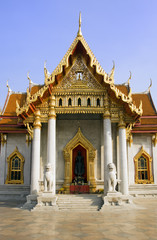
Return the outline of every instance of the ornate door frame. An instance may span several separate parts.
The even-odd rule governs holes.
[[[79,127],[78,131],[74,137],[69,142],[65,147],[63,150],[65,162],[65,172],[64,185],[65,193],[69,193],[70,191],[70,185],[72,181],[72,157],[73,149],[80,145],[84,148],[86,149],[87,157],[87,180],[90,184],[90,192],[94,192],[96,188],[95,173],[94,162],[96,153],[96,149],[93,146],[89,141],[90,140],[86,139]]]

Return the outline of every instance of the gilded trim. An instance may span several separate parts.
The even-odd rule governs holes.
[[[49,111],[48,118],[51,119],[56,119],[55,105],[56,99],[55,101],[55,96],[53,95],[52,94],[49,98]]]
[[[154,183],[153,179],[152,170],[152,159],[148,153],[143,149],[143,146],[142,146],[140,151],[138,152],[134,158],[135,166],[135,183],[138,184],[152,184]],[[147,160],[147,169],[148,179],[143,179],[145,180],[138,179],[138,159],[143,155]]]
[[[7,135],[2,133],[1,134],[1,140],[2,146],[5,146],[3,145],[7,143]]]
[[[157,142],[157,133],[155,133],[154,135],[153,133],[152,140],[153,144],[154,142],[154,148],[156,146]]]
[[[19,153],[17,146],[14,151],[13,150],[13,154],[12,152],[7,159],[8,167],[7,178],[5,184],[23,184],[24,182],[23,176],[24,174],[23,167],[24,169],[24,158],[20,152]],[[11,180],[11,167],[12,159],[16,156],[20,159],[21,163],[20,168],[21,175],[20,180]]]
[[[119,117],[119,122],[118,127],[121,128],[125,128],[126,126],[126,124],[124,120],[124,113],[121,111],[120,110]]]
[[[35,119],[33,124],[34,128],[41,128],[40,115],[41,117],[40,112],[40,110],[38,110],[33,114],[35,115]]]
[[[69,193],[70,189],[70,185],[72,181],[72,153],[73,149],[79,145],[86,149],[87,157],[87,181],[91,182],[90,183],[90,192],[95,192],[96,188],[95,171],[94,165],[94,161],[96,154],[96,150],[92,145],[85,137],[82,133],[79,127],[78,131],[72,140],[67,144],[63,150],[65,162],[65,171],[64,188],[66,193]]]
[[[45,77],[45,84],[39,91],[34,94],[30,96],[28,92],[27,93],[27,99],[25,104],[21,107],[19,105],[17,101],[16,106],[16,111],[17,115],[18,115],[22,114],[25,110],[27,112],[30,104],[38,99],[38,97],[42,97],[47,89],[48,89],[50,84],[54,84],[55,82],[55,76],[62,73],[63,69],[63,65],[65,69],[66,68],[69,67],[69,58],[73,53],[74,48],[75,48],[79,41],[81,41],[81,42],[84,47],[90,58],[90,67],[95,67],[96,73],[102,75],[103,77],[104,83],[106,83],[113,92],[114,92],[117,99],[122,99],[122,101],[127,103],[131,111],[141,116],[143,112],[142,107],[142,102],[141,102],[139,107],[138,108],[133,104],[131,91],[128,96],[127,96],[118,89],[114,84],[114,71],[115,67],[114,64],[110,74],[107,74],[103,69],[92,52],[87,43],[82,35],[78,35],[74,40],[67,52],[59,64],[52,73],[53,74],[49,74],[46,68],[46,66],[44,67]]]

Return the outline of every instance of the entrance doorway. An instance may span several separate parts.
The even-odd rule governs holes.
[[[82,175],[83,178],[85,183],[87,183],[87,158],[86,149],[80,145],[79,145],[73,149],[73,153],[72,168],[72,182],[74,182],[77,177],[77,173],[76,173],[77,171],[76,160],[79,153],[80,153],[83,161],[82,172],[85,172]]]
[[[90,143],[88,139],[84,136],[79,127],[78,131],[74,137],[68,142],[63,151],[64,151],[65,167],[65,173],[64,184],[63,186],[65,190],[65,193],[70,193],[72,189],[72,188],[76,189],[75,185],[82,189],[85,189],[85,187],[89,189],[88,192],[95,192],[96,187],[95,174],[94,161],[96,153],[96,151],[92,144]],[[77,175],[75,169],[75,163],[76,157],[79,156],[78,160],[79,158],[80,160],[80,152],[79,155],[78,155],[78,151],[80,151],[83,158],[84,168],[84,173],[82,174],[84,179],[84,183],[78,182],[74,182],[76,175]],[[78,190],[83,193],[83,190]]]

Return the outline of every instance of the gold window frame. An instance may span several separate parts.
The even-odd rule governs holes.
[[[135,166],[135,183],[138,184],[153,184],[154,182],[153,183],[152,167],[152,159],[150,155],[143,149],[143,146],[142,146],[140,151],[138,152],[134,158]],[[148,179],[139,179],[138,176],[139,169],[138,166],[138,159],[142,156],[146,159],[147,163],[147,173]]]
[[[23,184],[24,182],[23,174],[24,164],[24,158],[20,152],[19,153],[17,146],[14,151],[13,150],[13,154],[12,152],[7,159],[8,169],[7,176],[5,184]],[[20,170],[19,170],[21,173],[20,180],[11,180],[12,164],[12,160],[13,160],[16,155],[20,160]]]

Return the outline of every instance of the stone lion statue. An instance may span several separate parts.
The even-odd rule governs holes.
[[[46,167],[45,175],[44,184],[44,189],[47,193],[47,191],[51,192],[52,191],[53,181],[53,177],[52,179],[53,175],[52,177],[51,165],[49,164],[47,164]]]
[[[118,180],[116,178],[116,168],[114,163],[109,163],[108,166],[108,192],[116,192],[116,190],[115,190]]]

